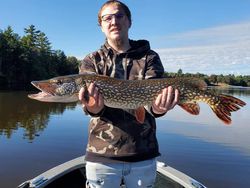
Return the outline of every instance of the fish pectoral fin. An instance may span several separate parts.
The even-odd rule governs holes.
[[[199,104],[195,103],[183,103],[179,104],[179,106],[189,113],[193,115],[198,115],[200,111],[200,109]]]
[[[93,106],[94,106],[96,102],[94,98],[95,97],[89,96],[88,100],[87,103],[88,101],[88,106],[92,107]]]
[[[146,115],[145,109],[142,105],[140,108],[139,106],[136,110],[135,108],[135,115],[136,119],[139,123],[143,124],[145,120],[145,113]]]

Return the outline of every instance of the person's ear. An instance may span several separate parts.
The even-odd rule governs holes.
[[[129,29],[132,25],[132,21],[129,21]]]

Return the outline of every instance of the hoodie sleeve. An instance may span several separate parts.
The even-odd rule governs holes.
[[[149,79],[160,78],[163,76],[164,72],[164,68],[160,59],[159,55],[155,52],[151,50],[147,56],[146,64],[145,79]]]
[[[79,73],[90,72],[98,73],[97,72],[96,67],[96,62],[94,56],[91,54],[90,54],[86,56],[81,62],[79,66]]]
[[[90,54],[85,57],[81,62],[79,66],[79,74],[84,73],[98,73],[97,66],[96,64],[97,60],[99,54],[97,53],[93,53],[95,54]],[[96,117],[101,116],[105,109],[105,106],[98,114],[94,114],[88,111],[86,107],[87,106],[83,106],[83,111],[84,111],[86,115],[91,115],[89,116]],[[95,55],[96,54],[98,55]]]
[[[162,78],[164,73],[164,68],[160,59],[159,55],[155,52],[151,50],[149,54],[148,53],[147,62],[146,60],[147,65],[145,75],[145,79],[149,79]],[[156,114],[152,111],[152,107],[150,106],[145,106],[145,109],[152,115],[156,118],[164,115],[166,114]]]

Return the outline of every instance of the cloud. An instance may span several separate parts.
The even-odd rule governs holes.
[[[196,73],[198,72],[208,74],[227,74],[246,75],[250,75],[250,22],[245,23],[223,26],[199,30],[165,37],[164,41],[168,41],[167,45],[173,47],[161,48],[156,50],[160,55],[166,71],[171,72],[177,72],[178,69],[182,69],[185,72]]]

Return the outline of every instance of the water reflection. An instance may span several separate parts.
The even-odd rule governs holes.
[[[28,92],[0,92],[0,112],[1,116],[0,121],[0,135],[4,135],[8,138],[11,138],[12,134],[18,129],[22,128],[24,131],[23,138],[28,140],[33,141],[36,136],[38,136],[47,127],[50,116],[54,114],[61,114],[67,109],[75,109],[76,103],[65,104],[57,103],[44,103],[29,99],[27,96]]]
[[[40,135],[40,134],[47,126],[51,115],[61,114],[67,109],[75,109],[77,103],[48,103],[32,100],[27,97],[28,92],[19,91],[17,92],[0,92],[0,112],[1,116],[0,121],[0,135],[5,135],[7,138],[11,138],[12,134],[17,130],[21,128],[24,130],[23,138],[32,141],[36,138],[35,137]],[[215,91],[218,93],[222,93],[236,96],[242,98],[243,100],[250,95],[250,88],[229,87],[220,88],[222,87],[210,87],[208,88]],[[179,113],[171,113],[165,118],[176,119],[177,114],[183,113],[181,109]],[[189,115],[184,113],[181,119],[185,121],[188,119],[195,119]],[[209,122],[206,113],[204,117],[203,117],[201,112],[200,118]]]
[[[246,187],[250,184],[249,180],[250,168],[250,142],[249,137],[250,133],[249,124],[250,119],[249,115],[250,109],[250,88],[227,88],[221,89],[215,88],[211,88],[223,93],[235,96],[245,101],[247,105],[237,112],[232,114],[233,123],[229,126],[224,126],[222,122],[217,118],[209,107],[201,102],[201,113],[197,116],[193,116],[189,114],[182,109],[177,107],[158,120],[157,133],[163,161],[197,179],[209,187]],[[0,145],[1,151],[0,160],[1,164],[0,173],[0,186],[5,188],[14,187],[24,181],[41,173],[46,170],[66,161],[78,156],[84,154],[87,142],[87,137],[89,117],[83,115],[81,107],[75,103],[67,104],[50,103],[40,102],[27,98],[27,92],[0,92]]]

